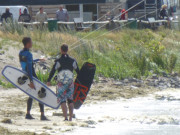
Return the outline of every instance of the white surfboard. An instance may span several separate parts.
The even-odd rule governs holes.
[[[27,73],[21,70],[11,66],[6,66],[2,71],[2,75],[11,83],[16,87],[25,93],[29,96],[43,104],[54,109],[58,109],[60,105],[57,101],[58,101],[57,98],[56,94],[44,84],[37,79],[35,78],[33,78],[33,82],[35,86],[36,89],[31,89],[28,84],[30,84],[30,81],[27,75]]]

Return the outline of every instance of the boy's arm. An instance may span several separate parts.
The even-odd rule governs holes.
[[[36,59],[32,61],[35,62],[35,63],[39,61],[40,61],[40,59]]]
[[[33,78],[32,69],[32,55],[28,55],[27,58],[27,72],[30,80],[32,83]]]
[[[57,69],[57,63],[54,64],[49,76],[48,81],[49,82],[50,82],[54,75]]]

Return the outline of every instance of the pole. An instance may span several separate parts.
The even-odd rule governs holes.
[[[83,4],[79,4],[80,17],[81,18],[83,18]]]
[[[96,20],[100,19],[99,18],[99,4],[97,2],[97,19]]]

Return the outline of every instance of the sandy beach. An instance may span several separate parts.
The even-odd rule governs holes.
[[[61,109],[56,110],[46,107],[45,110],[46,114],[50,121],[39,121],[39,109],[38,105],[35,100],[33,104],[32,114],[35,118],[35,120],[27,120],[24,118],[26,110],[26,103],[27,97],[24,93],[17,89],[10,89],[8,90],[0,90],[0,122],[0,134],[3,135],[7,134],[8,135],[32,135],[37,134],[46,135],[57,135],[61,134],[65,135],[88,134],[116,135],[120,134],[127,135],[132,134],[135,129],[137,131],[144,127],[144,129],[140,131],[148,134],[153,132],[155,126],[157,130],[165,129],[169,126],[168,134],[170,130],[180,131],[179,124],[180,124],[179,115],[179,105],[178,101],[180,100],[179,89],[171,89],[163,91],[156,92],[152,94],[148,94],[142,97],[137,96],[137,97],[129,99],[125,98],[119,98],[115,100],[100,101],[95,103],[93,100],[88,99],[86,103],[79,110],[75,110],[75,117],[72,122],[64,122],[63,119]],[[158,135],[167,135],[163,134],[159,131],[161,133]]]

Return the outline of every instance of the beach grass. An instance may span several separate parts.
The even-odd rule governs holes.
[[[33,47],[33,51],[40,51],[47,56],[51,57],[55,57],[59,53],[60,47],[63,43],[69,44],[70,50],[69,54],[76,58],[80,66],[86,61],[94,63],[97,67],[96,76],[102,76],[117,79],[131,78],[133,77],[137,78],[146,77],[152,75],[153,73],[160,74],[163,72],[169,73],[176,72],[180,73],[180,56],[179,52],[180,46],[180,38],[179,40],[180,33],[179,31],[175,31],[168,29],[161,28],[157,31],[153,31],[148,29],[139,30],[123,29],[119,31],[115,31],[107,33],[107,30],[100,30],[92,32],[50,32],[46,29],[42,30],[35,28],[34,30],[22,28],[16,24],[12,27],[13,31],[9,28],[5,33],[1,27],[0,36],[5,40],[9,40],[21,42],[21,41],[24,36],[28,36],[32,38],[34,46]],[[46,81],[42,79],[48,77],[44,74],[41,80]],[[40,72],[38,76],[42,76]]]

